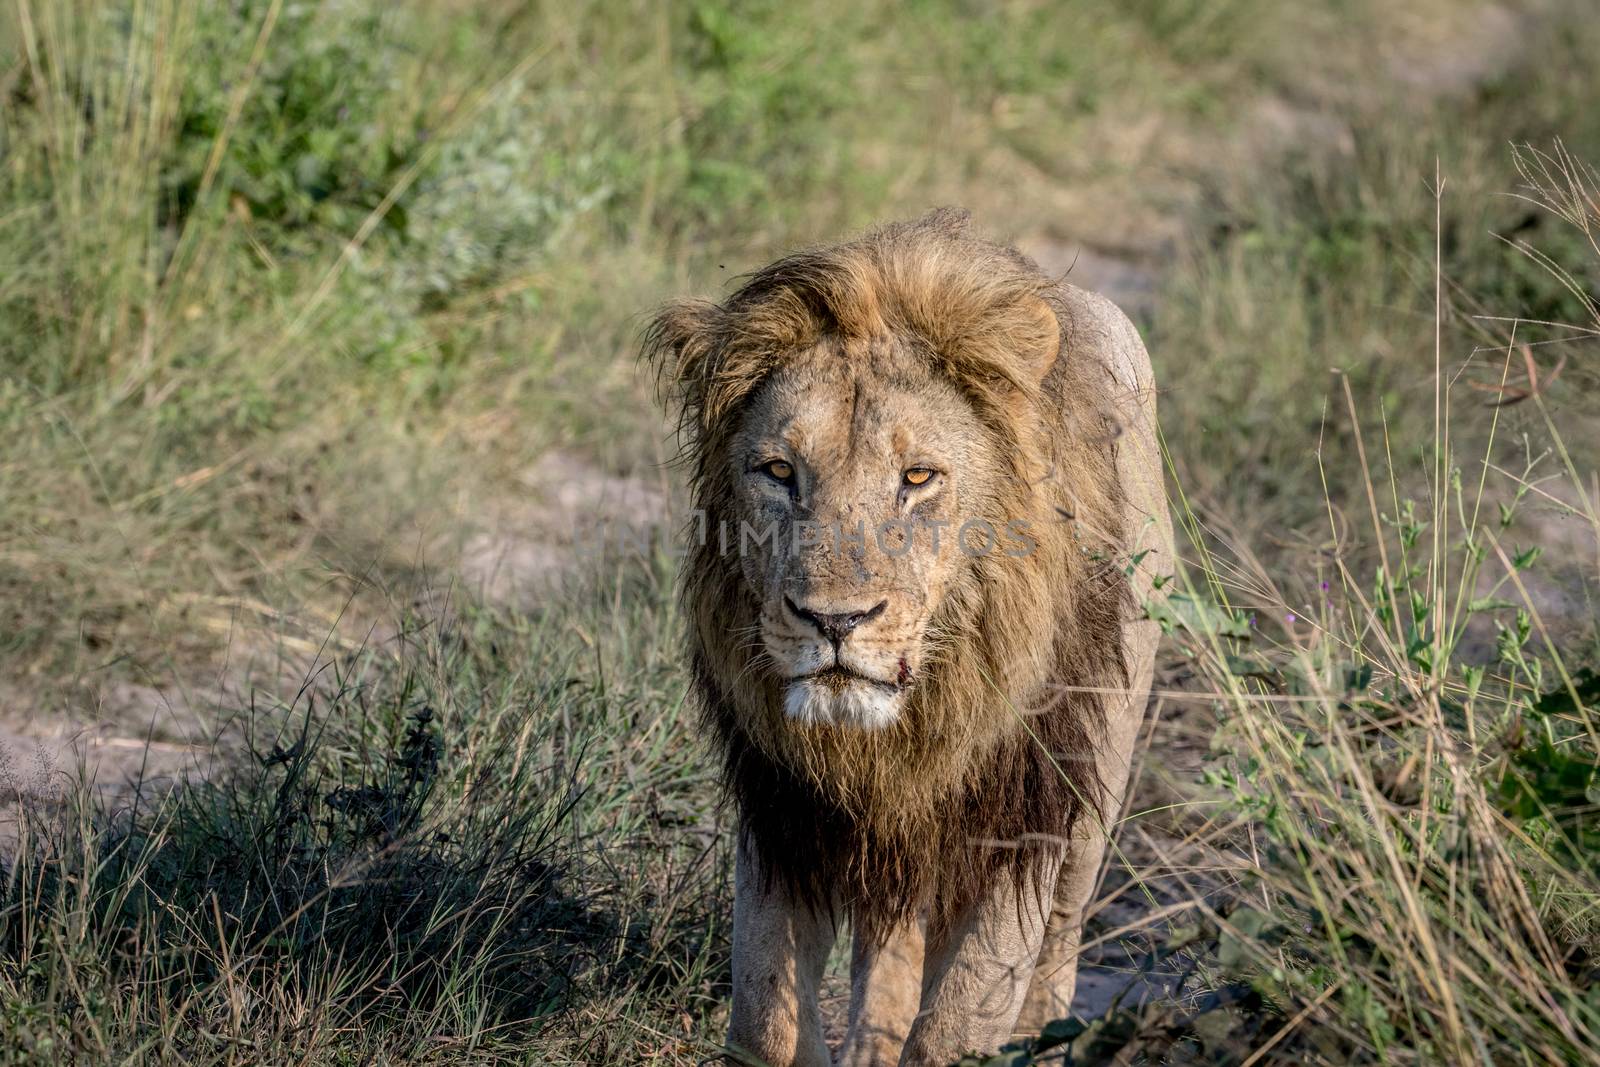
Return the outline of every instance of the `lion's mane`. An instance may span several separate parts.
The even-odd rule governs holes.
[[[935,927],[999,877],[1009,875],[1019,894],[1030,891],[1078,819],[1104,805],[1095,760],[1106,692],[1127,685],[1122,633],[1131,600],[1120,554],[1125,538],[1110,377],[1076,331],[1066,290],[1020,253],[972,235],[965,213],[943,210],[915,221],[882,227],[850,242],[792,254],[750,275],[724,302],[682,302],[665,308],[646,331],[644,349],[681,413],[681,439],[695,507],[711,530],[733,515],[734,490],[727,451],[747,398],[786,359],[830,335],[851,339],[898,335],[924,351],[933,369],[963,393],[1014,472],[1004,485],[980,487],[997,529],[1012,517],[1029,517],[1040,546],[1024,556],[993,553],[974,560],[975,580],[948,597],[932,621],[935,650],[898,723],[879,731],[793,723],[783,717],[780,684],[748,637],[759,607],[735,560],[708,537],[686,559],[681,592],[690,626],[694,682],[706,726],[722,755],[724,782],[764,870],[820,907],[844,906],[858,927],[880,932],[930,906]],[[1062,338],[1058,358],[1041,382],[1022,354],[1038,347],[1040,297],[1054,311]]]

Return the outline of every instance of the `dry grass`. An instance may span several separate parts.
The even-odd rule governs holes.
[[[1506,383],[1524,368],[1515,320],[1507,320],[1490,405],[1470,383],[1479,361],[1451,359],[1438,332],[1433,461],[1419,471],[1377,461],[1398,451],[1386,427],[1365,424],[1347,378],[1323,436],[1346,435],[1358,466],[1349,476],[1324,470],[1327,529],[1298,547],[1277,546],[1270,564],[1192,505],[1178,504],[1191,548],[1163,617],[1192,681],[1162,698],[1195,708],[1185,727],[1205,736],[1204,788],[1180,784],[1176,800],[1124,823],[1122,865],[1133,883],[1165,903],[1103,941],[1145,931],[1152,958],[1179,958],[1177,998],[1046,1034],[1005,1062],[1135,1062],[1322,1063],[1593,1063],[1600,1045],[1596,960],[1600,958],[1600,677],[1595,615],[1559,618],[1538,591],[1539,547],[1517,542],[1520,512],[1545,500],[1568,510],[1574,527],[1564,545],[1593,579],[1600,542],[1595,476],[1574,464],[1548,384],[1514,394],[1545,432],[1525,467],[1507,462],[1529,442],[1508,442]],[[1600,218],[1591,172],[1560,146],[1516,153],[1527,198],[1587,236]],[[1580,359],[1600,318],[1567,329],[1571,357]],[[1556,280],[1568,286],[1574,273],[1551,264]],[[1405,485],[1424,486],[1420,502],[1405,498]],[[1593,307],[1590,291],[1572,284],[1575,295]]]

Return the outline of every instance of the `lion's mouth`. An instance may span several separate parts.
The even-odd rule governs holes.
[[[900,691],[909,684],[909,676],[900,682],[889,682],[860,673],[836,664],[812,673],[794,678],[791,682],[812,682],[823,686],[833,693],[837,693],[852,685],[867,684],[892,692]]]
[[[898,719],[906,688],[836,665],[790,679],[784,698],[784,712],[788,719],[801,724],[870,730],[887,727]]]

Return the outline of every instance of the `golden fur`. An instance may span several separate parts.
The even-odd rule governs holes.
[[[936,928],[1002,875],[1023,894],[1062,854],[1063,842],[1077,816],[1105,803],[1093,759],[1104,714],[1100,698],[1071,687],[1114,689],[1125,684],[1123,625],[1129,614],[1123,502],[1114,453],[1119,428],[1104,365],[1057,352],[1071,315],[1057,285],[1022,255],[971,235],[964,213],[938,212],[914,222],[884,227],[848,243],[794,254],[756,272],[722,303],[684,302],[665,308],[647,331],[645,350],[682,414],[682,438],[695,503],[712,535],[687,560],[683,587],[697,687],[746,839],[767,873],[822,908],[842,906],[862,929],[885,931],[923,910]],[[806,563],[801,576],[772,560],[742,560],[722,549],[715,530],[777,505],[747,486],[739,448],[776,428],[750,422],[780,400],[769,395],[785,373],[809,387],[836,382],[890,411],[919,407],[938,425],[967,428],[951,446],[975,459],[956,473],[961,492],[938,505],[994,524],[1024,519],[1038,547],[1023,554],[991,553],[941,564],[941,571],[894,571],[884,587],[900,590],[872,632],[913,674],[891,723],[873,731],[835,722],[799,722],[785,714],[783,657],[798,654],[776,617],[779,592],[802,580],[809,592],[842,604],[861,575],[895,565],[881,558]],[[844,455],[858,430],[843,402],[811,437]]]

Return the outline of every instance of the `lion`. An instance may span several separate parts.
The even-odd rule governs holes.
[[[1151,681],[1158,629],[1140,613],[1171,553],[1149,360],[1135,327],[1110,301],[1051,278],[1023,254],[975,235],[967,213],[946,209],[838,244],[791,254],[748,276],[723,302],[687,301],[666,306],[644,332],[644,350],[678,416],[698,535],[680,578],[696,696],[738,814],[729,1053],[737,1062],[810,1067],[832,1062],[817,1001],[826,959],[846,919],[852,931],[851,998],[841,1064],[943,1064],[1069,1013],[1082,918],[1123,792]]]

